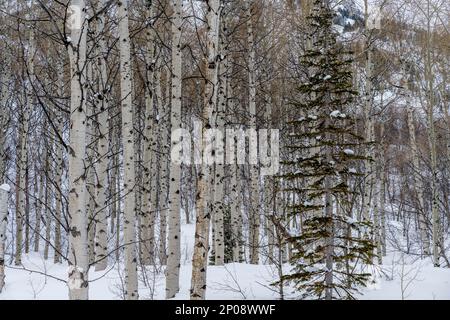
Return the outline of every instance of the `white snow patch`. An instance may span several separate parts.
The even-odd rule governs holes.
[[[343,152],[348,155],[354,155],[355,154],[353,150],[349,149],[344,149],[344,151]]]
[[[11,190],[11,186],[10,188],[9,184],[5,184],[7,183],[3,184],[0,186],[0,189],[5,191],[8,192]]]

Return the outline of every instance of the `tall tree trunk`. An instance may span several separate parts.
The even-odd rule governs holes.
[[[30,98],[32,94],[32,90],[30,89],[25,93],[26,97],[22,112],[22,121],[21,126],[22,130],[20,136],[20,150],[19,171],[17,172],[19,176],[18,195],[18,205],[19,203],[18,211],[16,215],[16,242],[15,265],[21,265],[23,233],[23,219],[26,215],[26,198],[25,194],[28,192],[26,187],[27,185],[26,181],[28,153],[27,151],[28,147],[28,142],[29,120],[32,100]],[[27,56],[27,61],[28,73],[30,76],[30,81],[33,81],[34,67],[35,44],[34,35],[34,28],[31,28],[29,38],[29,48]]]
[[[69,298],[73,300],[87,300],[89,284],[88,279],[88,271],[89,263],[88,258],[87,235],[86,194],[86,173],[84,160],[86,155],[86,100],[84,88],[86,78],[85,69],[87,44],[86,46],[87,26],[85,15],[85,0],[72,0],[69,14],[75,18],[75,22],[71,27],[71,42],[69,46],[69,50],[71,73],[70,139],[69,148],[69,248],[70,246],[68,276]]]
[[[259,240],[260,218],[259,187],[259,173],[257,164],[249,163],[250,167],[250,188],[251,204],[249,216],[249,228],[250,264],[258,264],[259,260]],[[247,39],[249,51],[248,61],[249,97],[249,111],[250,119],[249,128],[256,130],[256,67],[256,58],[253,26],[252,17],[252,3],[250,0],[246,9],[247,31]],[[257,143],[257,141],[250,141],[250,143]]]
[[[0,186],[0,293],[1,293],[5,283],[5,271],[4,267],[5,263],[5,249],[7,220],[8,210],[8,196],[10,189],[9,184],[4,184]]]
[[[146,71],[145,94],[144,140],[143,143],[143,192],[142,215],[142,220],[140,225],[141,245],[141,255],[143,264],[148,265],[154,263],[154,235],[155,203],[152,197],[152,183],[155,179],[156,175],[153,175],[152,166],[155,161],[156,155],[153,151],[155,140],[153,134],[155,130],[153,94],[154,88],[154,72],[155,62],[154,64],[155,53],[154,34],[153,27],[150,22],[154,13],[154,6],[151,2],[146,4],[146,18],[149,24],[146,30],[146,46],[145,57]]]
[[[171,143],[169,193],[168,238],[168,255],[166,273],[166,299],[173,298],[179,290],[179,283],[180,261],[181,256],[180,249],[180,226],[181,184],[181,135],[175,134],[175,130],[179,131],[182,127],[181,118],[182,99],[181,92],[182,69],[181,42],[182,12],[182,0],[173,0],[173,7],[172,34],[172,75],[171,79],[172,83],[171,116],[171,128],[172,132]]]
[[[38,184],[38,171],[36,167],[35,172],[35,179],[34,177],[35,183],[34,181],[35,187],[35,208],[36,216],[35,227],[34,234],[35,232],[34,245],[34,252],[39,252],[40,240],[41,223],[42,217],[42,203],[44,184],[44,176],[41,172],[39,182]]]
[[[50,181],[49,172],[50,165],[49,161],[49,157],[50,153],[47,146],[45,150],[46,153],[45,158],[44,167],[41,179],[45,180],[45,185],[42,183],[44,190],[44,198],[43,207],[45,219],[46,234],[45,235],[44,255],[44,259],[47,260],[49,255],[49,250],[51,239],[51,231],[52,221],[51,212],[49,209],[49,195],[51,183]]]
[[[426,209],[424,205],[423,192],[423,187],[421,183],[420,176],[420,166],[419,162],[420,160],[420,156],[418,150],[415,132],[414,120],[413,113],[413,108],[410,101],[408,101],[407,112],[407,122],[409,134],[410,142],[412,163],[413,189],[415,193],[417,200],[417,212],[419,223],[419,229],[421,242],[422,246],[422,250],[423,254],[428,255],[430,254],[430,245],[428,237],[425,216]]]
[[[160,147],[162,151],[162,153],[159,158],[159,182],[158,205],[158,210],[160,217],[159,253],[160,265],[166,265],[167,261],[167,214],[168,212],[167,203],[169,176],[169,154],[170,150],[169,146],[168,127],[167,119],[166,115],[169,114],[168,105],[167,90],[163,94],[161,89],[162,75],[165,68],[161,66],[161,61],[158,61],[158,65],[156,89],[156,95],[158,103],[158,110],[157,119],[159,130]],[[166,87],[168,84],[168,78],[166,75],[165,80]]]
[[[130,51],[130,43],[128,19],[128,1],[118,1],[119,33],[120,55],[120,73],[121,95],[122,123],[122,134],[124,177],[124,225],[123,229],[125,252],[124,258],[125,262],[125,281],[126,289],[125,296],[127,300],[133,300],[138,299],[138,285],[137,272],[136,241],[135,226],[136,228],[135,177],[135,163],[133,117],[132,94],[132,77]]]
[[[55,234],[55,242],[54,263],[62,263],[61,248],[61,231],[63,212],[63,197],[62,193],[63,173],[64,163],[63,152],[64,152],[62,144],[59,142],[55,142],[54,145],[56,149],[56,162],[55,185],[55,224],[54,228]],[[64,70],[63,63],[62,59],[59,59],[59,70],[61,70],[58,75],[59,85],[58,91],[60,97],[64,97]],[[59,135],[63,136],[63,124],[64,120],[62,111],[55,108],[54,113],[56,117],[56,121],[57,123],[56,128]]]
[[[208,197],[209,193],[208,187],[211,183],[211,166],[208,166],[205,162],[206,141],[205,137],[207,128],[211,128],[213,124],[213,112],[216,108],[215,94],[217,79],[217,54],[220,19],[220,0],[208,0],[207,5],[208,9],[207,14],[207,21],[208,31],[207,31],[205,64],[207,68],[206,73],[203,110],[202,117],[206,123],[202,127],[202,142],[201,153],[203,157],[203,162],[200,168],[196,201],[196,216],[195,239],[192,267],[192,275],[190,296],[191,300],[204,300],[206,293],[206,278],[208,261],[209,239],[210,220],[211,216]]]
[[[107,219],[108,213],[108,208],[107,204],[108,192],[107,188],[108,182],[108,163],[109,153],[108,124],[108,92],[106,83],[108,75],[107,76],[106,45],[103,35],[105,14],[100,14],[97,18],[97,26],[98,46],[95,48],[98,56],[97,65],[98,70],[97,75],[98,88],[96,105],[100,108],[97,113],[98,126],[97,131],[98,135],[97,146],[97,158],[95,171],[97,175],[97,181],[95,185],[96,205],[95,213],[97,224],[95,230],[96,234],[95,239],[95,262],[96,260],[95,270],[100,271],[106,269],[108,262],[107,255],[108,247],[107,242],[108,228],[108,223]],[[99,0],[97,3],[97,11],[101,10],[105,4],[105,0]]]

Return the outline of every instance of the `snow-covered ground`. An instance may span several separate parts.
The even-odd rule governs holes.
[[[416,257],[408,255],[403,255],[396,251],[391,250],[385,258],[382,266],[374,269],[376,275],[372,284],[367,288],[363,289],[359,299],[403,299],[433,299],[450,299],[450,269],[444,268],[434,268],[429,259],[421,260]],[[276,278],[276,271],[274,267],[269,265],[254,265],[233,263],[222,267],[214,266],[209,266],[207,279],[208,287],[206,299],[278,299],[278,295],[270,285]],[[0,299],[67,299],[67,287],[64,281],[67,273],[67,265],[56,265],[49,261],[45,261],[39,254],[33,253],[23,257],[23,268],[40,272],[39,273],[16,269],[11,265],[6,268],[6,285]],[[121,299],[121,285],[123,278],[115,265],[108,270],[100,272],[91,271],[89,275],[90,282],[90,299]],[[182,230],[182,258],[180,292],[175,299],[188,299],[191,273],[190,260],[192,256],[194,225],[183,225]],[[149,268],[145,274],[146,282],[141,272],[140,295],[142,299],[164,299],[165,287],[163,271],[155,272]],[[295,297],[287,292],[287,298]]]

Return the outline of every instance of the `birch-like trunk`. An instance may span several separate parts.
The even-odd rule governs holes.
[[[63,206],[63,199],[62,190],[64,161],[63,156],[63,145],[59,142],[55,142],[54,144],[56,151],[56,163],[55,182],[56,186],[55,191],[55,224],[54,228],[55,234],[55,240],[54,263],[62,263],[61,248],[61,225],[63,214],[62,210]],[[59,66],[58,70],[61,70],[58,75],[59,83],[58,93],[60,98],[64,96],[64,70],[63,63],[62,59],[59,59]],[[56,121],[56,127],[59,135],[63,136],[63,111],[55,109]]]
[[[169,114],[168,105],[167,91],[166,89],[163,95],[161,86],[163,71],[164,73],[165,68],[161,66],[161,61],[158,61],[158,65],[156,89],[156,94],[158,105],[157,120],[159,129],[160,148],[162,152],[159,158],[159,183],[158,206],[158,210],[160,217],[159,251],[160,265],[166,265],[167,261],[167,214],[168,212],[167,203],[169,176],[169,154],[170,152],[168,132],[167,114]],[[166,87],[168,80],[168,76],[166,76]]]
[[[259,180],[259,174],[258,165],[249,163],[250,167],[250,188],[251,202],[249,218],[249,228],[250,264],[258,264],[259,260],[259,231],[260,227]],[[252,7],[252,2],[248,2],[246,10],[247,31],[248,53],[248,66],[249,104],[250,128],[256,130],[256,57],[253,26],[251,9]],[[250,143],[255,143],[258,141],[250,141]]]
[[[8,208],[8,196],[10,189],[9,184],[4,184],[0,186],[0,293],[1,293],[5,283],[5,267],[4,269],[5,261],[5,255],[6,233],[7,222]]]
[[[16,215],[16,242],[15,265],[21,265],[22,244],[23,230],[23,219],[26,215],[26,194],[27,192],[26,183],[28,152],[28,142],[29,120],[32,100],[31,99],[32,90],[31,88],[25,93],[26,97],[22,112],[22,119],[20,139],[20,152],[19,169],[18,173],[19,177],[18,194],[18,211]],[[27,56],[27,61],[28,73],[30,76],[30,81],[33,81],[34,67],[35,44],[34,35],[34,28],[31,28],[29,36],[29,50]]]
[[[88,258],[87,235],[86,194],[85,165],[84,161],[86,154],[86,116],[85,77],[87,24],[85,20],[85,0],[72,0],[68,14],[76,19],[71,27],[71,42],[69,46],[69,51],[71,75],[70,130],[69,155],[69,206],[69,263],[68,276],[69,298],[73,300],[87,300],[89,284],[88,279]]]
[[[49,191],[51,184],[49,176],[49,167],[50,169],[49,156],[50,152],[46,148],[45,153],[44,169],[42,175],[42,179],[45,179],[45,187],[43,184],[44,191],[44,195],[43,206],[45,221],[46,232],[45,236],[44,255],[44,259],[47,260],[49,255],[49,250],[51,238],[51,232],[52,220],[51,213],[49,209]]]
[[[428,143],[430,152],[431,164],[431,198],[432,220],[432,239],[433,257],[434,267],[440,267],[440,240],[441,224],[439,211],[438,182],[437,154],[436,139],[436,131],[434,121],[435,102],[433,66],[432,55],[432,43],[434,30],[432,30],[431,21],[433,13],[432,12],[433,8],[430,0],[427,0],[427,31],[425,57],[426,108],[427,122],[427,129]]]
[[[232,249],[232,256],[233,262],[241,262],[243,254],[242,249],[242,207],[241,209],[242,201],[242,181],[240,172],[240,168],[236,161],[230,164],[230,168],[229,172],[231,176],[230,179],[230,207],[231,223]],[[229,115],[230,113],[229,123],[237,122],[237,117],[230,112],[234,109],[234,103],[233,99],[230,99],[229,106]],[[233,95],[231,81],[227,81],[227,95],[232,98]],[[232,137],[233,141],[227,141],[227,145],[230,143],[237,144],[238,136]],[[230,151],[229,147],[226,151]],[[240,152],[240,150],[236,150],[236,152]]]
[[[181,38],[182,16],[182,0],[173,0],[173,6],[172,31],[172,75],[171,79],[172,83],[171,116],[171,128],[172,132],[171,141],[169,192],[168,204],[169,208],[168,221],[168,255],[166,273],[166,299],[173,298],[179,290],[179,283],[180,261],[181,256],[180,249],[180,218],[181,196],[181,164],[180,162],[182,154],[181,143],[181,135],[172,133],[179,130],[182,126],[181,120],[182,96],[181,88],[182,74]]]
[[[126,289],[125,296],[127,300],[133,300],[138,299],[138,284],[137,273],[136,240],[135,228],[136,224],[135,181],[135,163],[133,117],[132,94],[132,79],[128,14],[128,2],[126,0],[117,2],[118,7],[119,29],[120,63],[121,104],[122,118],[122,133],[124,177],[124,225],[123,230],[125,251],[124,255],[125,265],[125,283]]]
[[[213,112],[216,108],[215,94],[217,79],[217,56],[220,16],[220,0],[208,0],[207,5],[208,9],[206,18],[208,27],[206,43],[206,55],[204,58],[207,69],[206,73],[204,97],[204,103],[202,113],[202,117],[206,122],[202,127],[202,147],[200,151],[203,157],[203,163],[200,167],[196,204],[196,216],[195,239],[192,267],[192,275],[190,296],[191,300],[204,300],[206,293],[206,279],[208,260],[210,220],[211,215],[208,196],[210,192],[207,187],[211,185],[211,167],[205,163],[206,137],[206,129],[211,127],[213,123]]]
[[[98,137],[96,149],[97,153],[97,160],[95,164],[95,169],[97,180],[95,185],[96,205],[95,215],[97,223],[95,230],[95,262],[96,260],[95,270],[100,271],[106,269],[108,262],[107,256],[108,246],[107,242],[108,228],[108,223],[107,218],[108,208],[107,204],[108,192],[107,188],[108,182],[108,160],[109,156],[108,121],[108,91],[106,83],[108,75],[107,76],[106,45],[103,35],[105,14],[100,14],[97,18],[97,26],[98,46],[96,47],[97,57],[97,69],[98,71],[96,75],[98,84],[96,99],[97,97],[96,105],[99,109],[97,113],[97,120],[98,124],[97,131]],[[101,10],[105,4],[105,0],[99,0],[97,4],[97,10]]]
[[[146,17],[148,25],[145,32],[146,40],[145,62],[146,66],[145,99],[144,135],[143,144],[143,184],[142,207],[142,217],[140,225],[140,230],[141,258],[144,265],[154,264],[154,237],[155,203],[152,197],[152,182],[156,177],[152,171],[152,162],[155,162],[156,155],[153,151],[155,140],[153,134],[155,130],[153,94],[154,90],[154,59],[155,55],[154,32],[151,21],[155,6],[149,3],[146,9]]]
[[[407,115],[407,122],[410,142],[412,163],[413,177],[413,189],[417,199],[417,212],[419,223],[419,232],[422,246],[422,250],[423,254],[428,255],[430,254],[430,245],[428,237],[427,230],[425,215],[425,210],[423,195],[423,186],[421,182],[420,173],[420,155],[418,149],[416,138],[414,120],[412,103],[408,98]]]
[[[35,232],[34,245],[34,252],[39,252],[40,240],[41,223],[42,213],[42,204],[44,184],[44,176],[42,173],[40,176],[40,183],[38,183],[38,172],[36,167],[35,172],[35,197],[36,195],[35,204],[35,208],[36,216],[35,227],[34,234]]]
[[[223,23],[222,34],[218,36],[221,38],[218,57],[223,57],[223,61],[218,61],[217,93],[218,97],[216,120],[216,129],[223,135],[215,138],[223,140],[215,145],[219,147],[215,150],[217,158],[215,165],[214,183],[213,190],[214,229],[214,251],[215,265],[224,265],[225,253],[225,233],[224,229],[225,201],[225,159],[224,148],[220,148],[220,146],[225,146],[225,122],[227,95],[227,83],[228,79],[227,75],[228,69],[228,55],[225,51],[225,39],[227,30],[226,29],[225,23]]]

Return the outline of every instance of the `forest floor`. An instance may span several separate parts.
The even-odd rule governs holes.
[[[434,268],[429,259],[422,259],[415,255],[402,253],[389,246],[388,254],[384,258],[383,265],[373,268],[373,280],[368,287],[361,290],[358,299],[450,299],[450,268]],[[6,265],[6,284],[0,299],[67,299],[67,287],[64,281],[67,273],[67,264],[53,264],[51,260],[45,261],[40,253],[31,253],[23,256],[23,269],[13,269],[15,265]],[[277,271],[272,265],[254,265],[234,263],[223,266],[209,266],[207,280],[208,285],[207,299],[279,299],[278,293],[270,285],[276,278]],[[90,271],[90,299],[121,299],[123,275],[117,270],[117,266],[111,266],[107,270],[99,272]],[[188,299],[191,273],[190,259],[192,258],[194,225],[182,225],[182,256],[180,278],[180,291],[175,299]],[[165,287],[164,273],[160,270],[154,270],[150,268],[144,273],[140,273],[140,285],[139,289],[141,299],[164,299]],[[295,298],[288,288],[285,298]],[[283,271],[288,272],[290,267],[286,265]]]

